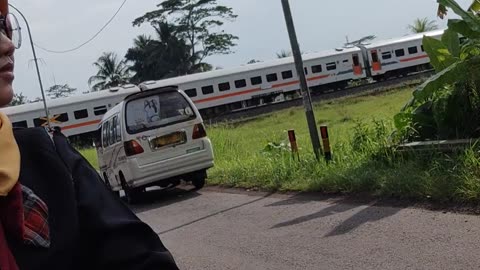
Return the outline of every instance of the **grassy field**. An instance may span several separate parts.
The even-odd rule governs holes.
[[[315,160],[309,138],[304,111],[300,108],[288,109],[263,118],[241,123],[227,123],[208,127],[208,133],[214,145],[216,167],[209,171],[209,184],[233,187],[254,188],[278,191],[318,191],[326,193],[367,193],[378,196],[424,199],[431,199],[437,201],[477,201],[480,197],[480,159],[478,153],[473,149],[451,156],[440,154],[418,157],[400,157],[388,148],[390,135],[393,129],[392,118],[410,98],[412,89],[402,89],[379,95],[343,99],[315,104],[316,123],[328,125],[331,139],[334,159],[331,163],[319,162]],[[287,132],[290,128],[296,130],[300,151],[300,160],[294,160],[288,149]],[[94,150],[84,150],[84,155],[96,166]]]

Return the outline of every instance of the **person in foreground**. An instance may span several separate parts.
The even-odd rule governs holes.
[[[158,236],[152,229],[142,222],[114,195],[109,192],[94,169],[68,143],[67,139],[59,132],[49,133],[43,128],[13,130],[9,118],[0,112],[0,270],[60,270],[83,269],[145,270],[178,269],[170,253],[164,246]],[[0,107],[6,106],[11,101],[13,93],[12,89],[15,47],[12,41],[15,37],[7,18],[8,10],[8,0],[0,0]]]

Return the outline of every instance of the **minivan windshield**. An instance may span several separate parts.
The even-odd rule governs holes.
[[[145,131],[178,123],[194,119],[196,118],[195,112],[183,95],[176,91],[171,91],[140,98],[129,101],[126,106],[126,116],[127,132],[130,134],[134,134]]]

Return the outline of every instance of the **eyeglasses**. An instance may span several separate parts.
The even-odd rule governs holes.
[[[4,34],[7,37],[12,41],[16,49],[20,48],[22,43],[21,28],[15,15],[9,13],[5,17],[4,15],[0,15],[0,33]]]

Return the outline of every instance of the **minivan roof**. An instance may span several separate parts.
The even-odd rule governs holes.
[[[100,125],[102,125],[104,121],[121,112],[124,103],[123,101],[121,102],[108,111],[107,112],[102,118]]]
[[[124,101],[127,102],[133,99],[158,93],[174,91],[179,91],[179,87],[177,86],[170,86],[155,88],[150,88],[150,90],[146,84],[141,84],[143,85],[140,85],[141,92],[134,93],[125,97]]]

